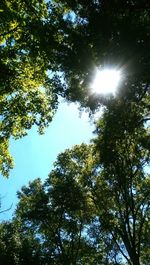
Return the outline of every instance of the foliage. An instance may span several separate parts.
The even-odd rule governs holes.
[[[20,201],[17,210],[17,218],[19,217],[26,229],[32,229],[40,236],[42,247],[45,249],[46,257],[48,264],[76,264],[83,259],[83,260],[87,260],[91,252],[95,251],[90,243],[89,245],[84,235],[84,231],[90,220],[89,213],[92,212],[91,207],[86,200],[86,193],[78,182],[77,179],[80,173],[79,170],[82,171],[82,164],[85,164],[90,148],[84,145],[80,147],[76,146],[73,150],[67,150],[62,154],[59,155],[55,168],[50,174],[48,179],[43,186],[39,178],[30,184],[29,187],[23,187],[21,192],[18,193]],[[80,155],[80,165],[77,164]]]
[[[9,169],[13,167],[12,159],[9,153],[9,140],[12,135],[16,139],[27,134],[27,130],[34,124],[39,125],[39,130],[42,134],[44,128],[51,121],[56,105],[57,101],[55,96],[50,89],[51,85],[50,85],[46,71],[47,71],[47,61],[42,52],[38,51],[36,43],[37,41],[30,30],[43,21],[45,16],[47,16],[46,5],[43,1],[25,1],[12,1],[2,0],[0,6],[0,23],[1,27],[0,34],[0,151],[0,169],[5,177],[9,175]]]
[[[149,214],[149,192],[150,178],[148,173],[150,152],[149,140],[150,138],[148,124],[149,126],[149,112],[150,110],[149,85],[142,91],[131,90],[129,85],[129,88],[124,95],[122,94],[117,98],[110,101],[102,117],[98,122],[96,132],[98,137],[95,140],[95,151],[99,153],[99,163],[103,168],[102,173],[97,179],[97,183],[94,190],[94,194],[96,194],[96,204],[99,209],[100,218],[103,229],[111,234],[112,239],[119,248],[124,257],[128,260],[129,264],[147,264],[150,259],[143,261],[143,257],[147,255],[147,251],[149,243],[144,240],[147,238]],[[100,193],[100,191],[104,190],[104,194]]]
[[[17,138],[25,135],[34,123],[38,126],[41,133],[51,120],[54,112],[57,107],[57,97],[60,95],[71,101],[79,101],[82,107],[89,107],[93,111],[103,105],[104,109],[103,115],[96,125],[96,137],[91,145],[85,145],[77,146],[59,155],[54,167],[44,184],[38,179],[30,183],[18,193],[19,201],[14,220],[10,223],[2,223],[0,227],[0,237],[1,259],[3,263],[18,264],[24,264],[24,253],[28,251],[30,263],[37,264],[88,264],[101,264],[110,265],[126,263],[132,265],[149,265],[149,208],[150,184],[149,180],[150,134],[149,128],[150,112],[149,45],[150,5],[147,1],[97,1],[91,0],[61,1],[57,0],[53,1],[13,1],[6,0],[1,2],[0,7],[1,16],[0,21],[1,28],[0,37],[0,127],[0,169],[4,175],[8,176],[9,170],[12,166],[12,159],[8,150],[10,136]],[[123,74],[120,87],[115,97],[111,95],[104,97],[93,94],[90,88],[95,70],[102,67],[114,67],[121,69]]]
[[[20,221],[15,221],[13,222],[5,222],[1,223],[0,228],[0,256],[1,264],[16,265],[24,265],[28,263],[28,264],[35,265],[35,264],[39,265],[43,264],[43,259],[40,247],[39,240],[32,235],[34,234],[30,231],[23,231],[19,222]]]
[[[118,99],[111,100],[104,113],[102,118],[98,122],[96,132],[97,136],[94,140],[94,145],[87,147],[82,145],[72,150],[68,150],[62,154],[58,156],[58,160],[55,165],[56,169],[50,174],[49,184],[51,188],[53,201],[57,206],[57,211],[67,211],[67,215],[73,209],[80,208],[80,204],[86,197],[86,203],[84,211],[88,211],[88,226],[86,238],[90,235],[90,240],[95,244],[96,250],[101,251],[102,244],[101,239],[103,238],[108,255],[118,263],[120,256],[119,252],[125,257],[129,264],[148,264],[148,249],[149,244],[146,239],[149,232],[148,224],[149,216],[149,175],[146,170],[149,165],[150,150],[148,142],[149,140],[149,131],[147,122],[147,118],[149,113],[149,93],[148,89],[141,95],[135,95],[130,92],[118,100]],[[79,187],[73,185],[75,179]],[[76,198],[80,199],[78,200],[79,205],[76,205]],[[127,108],[130,112],[125,112]],[[61,205],[59,209],[58,205]]]
[[[148,48],[149,38],[149,24],[150,20],[149,5],[146,1],[122,1],[96,1],[90,0],[85,2],[81,0],[73,1],[61,1],[57,0],[55,5],[59,10],[59,15],[56,20],[59,28],[64,34],[64,38],[58,47],[56,57],[55,57],[60,66],[60,71],[64,72],[64,77],[66,84],[65,96],[74,101],[78,100],[84,106],[89,106],[93,110],[102,104],[106,104],[105,99],[100,96],[92,94],[90,87],[96,69],[102,67],[110,67],[121,68],[124,73],[124,80],[121,88],[122,92],[134,86],[138,89],[142,89],[142,91],[146,84],[149,84],[149,52]]]
[[[148,47],[149,39],[149,4],[145,0],[139,1],[97,1],[89,0],[85,2],[81,0],[75,1],[61,1],[57,0],[49,1],[28,0],[20,1],[15,1],[3,0],[0,4],[0,72],[0,148],[3,154],[3,147],[5,144],[5,158],[1,154],[1,170],[3,175],[9,176],[9,170],[13,165],[9,152],[9,140],[11,136],[18,138],[27,134],[27,130],[31,128],[34,124],[38,125],[41,133],[51,120],[58,103],[57,97],[60,95],[71,101],[79,101],[82,107],[89,107],[93,111],[102,104],[107,105],[107,99],[91,93],[90,86],[96,69],[104,66],[121,68],[125,73],[124,79],[121,92],[132,89],[143,91],[145,86],[149,83],[149,51]]]
[[[90,145],[83,144],[67,150],[63,153],[59,155],[53,169],[43,185],[39,178],[29,183],[29,187],[23,187],[18,194],[19,201],[14,219],[10,225],[2,224],[0,240],[2,246],[7,245],[8,247],[3,248],[2,257],[7,260],[7,252],[11,258],[16,257],[18,263],[14,259],[12,264],[23,264],[23,256],[25,246],[29,252],[29,260],[33,261],[37,258],[36,264],[85,264],[89,265],[96,264],[112,265],[117,264],[124,264],[125,262],[122,256],[127,260],[128,264],[134,265],[141,264],[145,265],[149,263],[149,195],[149,175],[145,172],[144,165],[149,162],[149,157],[146,149],[139,146],[139,135],[136,133],[132,139],[133,133],[127,135],[118,142],[115,151],[120,152],[113,160],[107,161],[108,158],[104,152],[103,148],[99,149],[102,144],[107,148],[108,142],[103,143],[103,138],[105,134],[103,133],[96,137],[94,144]],[[10,246],[13,243],[14,237],[20,236],[15,246],[9,247],[7,241],[9,237]],[[103,119],[104,129],[106,128],[107,112]],[[11,236],[3,237],[4,230],[9,236],[11,231]],[[23,246],[25,238],[27,245]],[[137,146],[139,149],[137,154]],[[35,257],[33,253],[37,253]],[[104,155],[106,156],[106,163]]]
[[[97,222],[97,218],[95,210],[95,206],[87,189],[87,185],[83,185],[85,179],[91,172],[93,158],[91,153],[92,147],[84,144],[80,146],[75,146],[72,150],[67,150],[63,153],[59,155],[54,169],[50,174],[43,186],[39,178],[31,183],[30,183],[28,187],[23,187],[21,192],[18,192],[19,202],[16,212],[16,220],[20,220],[22,226],[25,231],[33,231],[35,237],[39,237],[42,251],[45,258],[45,264],[88,264],[86,265],[95,264],[112,264],[109,259],[110,249],[103,244],[104,236],[99,231],[98,241],[96,242],[94,234],[94,227],[96,227]],[[114,259],[115,253],[112,258],[112,261]]]

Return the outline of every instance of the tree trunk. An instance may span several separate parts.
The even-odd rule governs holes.
[[[131,261],[133,265],[140,265],[139,255],[137,253],[136,254],[134,250],[131,250],[129,254]]]

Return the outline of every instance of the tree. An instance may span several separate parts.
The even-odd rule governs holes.
[[[28,187],[23,187],[21,192],[18,192],[19,202],[16,212],[16,218],[20,220],[25,230],[29,230],[35,231],[35,235],[39,237],[45,259],[45,264],[66,264],[70,265],[77,264],[100,264],[113,265],[114,263],[109,261],[109,253],[107,253],[102,237],[99,232],[99,243],[95,242],[94,236],[91,238],[89,230],[96,222],[96,218],[93,206],[94,206],[88,193],[87,187],[83,186],[82,183],[85,180],[81,177],[91,171],[92,155],[90,151],[92,147],[83,144],[80,146],[75,146],[72,150],[67,150],[58,156],[54,169],[49,175],[49,177],[43,185],[39,179],[35,180],[34,182],[30,183]]]
[[[28,263],[29,264],[33,265],[37,264],[39,265],[43,264],[43,258],[38,238],[34,238],[32,230],[28,231],[23,230],[19,221],[13,221],[9,222],[2,222],[0,225],[0,256],[1,264],[16,265],[24,265]]]
[[[105,103],[103,98],[93,95],[89,88],[96,68],[105,66],[122,68],[125,73],[126,79],[123,83],[122,90],[131,85],[143,91],[143,85],[149,83],[149,65],[147,44],[149,40],[149,4],[145,1],[115,1],[96,1],[90,0],[85,2],[81,0],[75,1],[59,1],[54,1],[60,13],[57,21],[58,26],[65,35],[63,40],[58,47],[56,58],[57,62],[59,60],[60,69],[64,74],[64,78],[67,84],[65,92],[66,97],[74,101],[79,100],[83,106],[88,106],[92,109]]]
[[[17,218],[20,218],[25,231],[30,228],[36,238],[39,234],[43,253],[49,263],[63,264],[88,263],[86,254],[88,249],[89,256],[94,259],[90,262],[118,263],[121,253],[130,265],[149,264],[148,251],[149,193],[149,174],[146,169],[149,165],[150,147],[149,123],[150,115],[149,42],[150,5],[148,1],[105,1],[83,0],[69,1],[50,1],[46,3],[42,1],[17,1],[1,1],[1,44],[0,49],[1,59],[0,64],[1,72],[0,81],[0,169],[4,175],[8,175],[9,168],[12,167],[12,159],[8,151],[9,140],[11,136],[17,138],[25,135],[28,129],[34,124],[38,125],[40,132],[51,121],[53,113],[57,106],[57,96],[61,95],[70,101],[79,101],[82,107],[89,107],[93,111],[102,105],[105,107],[103,117],[98,122],[96,129],[97,136],[92,147],[81,146],[66,152],[58,157],[56,167],[44,185],[38,180],[32,183],[19,194],[20,201],[17,212]],[[95,69],[102,67],[116,67],[122,69],[123,78],[115,98],[112,94],[107,97],[97,96],[90,91],[90,86]]]
[[[61,56],[62,62],[61,66],[62,72],[64,69],[68,89],[66,90],[66,94],[70,99],[75,100],[79,97],[84,107],[88,105],[94,108],[99,105],[104,104],[107,108],[104,115],[104,119],[100,121],[97,131],[99,135],[97,142],[97,149],[100,154],[100,158],[99,165],[103,165],[104,183],[109,196],[113,194],[111,202],[114,203],[114,208],[109,216],[111,222],[115,219],[117,225],[121,223],[121,231],[117,231],[117,236],[123,243],[128,253],[127,260],[132,264],[139,264],[140,253],[140,247],[145,236],[145,223],[147,227],[148,210],[149,208],[148,200],[149,192],[144,189],[148,185],[149,177],[145,172],[145,168],[149,163],[149,131],[144,128],[148,126],[150,108],[149,99],[149,63],[147,49],[145,50],[149,36],[148,30],[149,26],[149,11],[147,2],[142,1],[142,4],[137,1],[124,1],[123,3],[119,1],[111,1],[111,3],[104,1],[87,1],[86,3],[82,1],[64,1],[64,7],[69,8],[70,14],[66,20],[65,30],[69,32],[66,38],[64,58]],[[88,94],[89,86],[95,67],[100,65],[121,67],[125,72],[124,77],[116,98],[111,97],[105,98],[100,97],[96,99],[94,95]],[[100,203],[103,201],[99,193],[101,185],[99,187],[97,192]],[[103,209],[108,196],[104,196]],[[102,220],[106,223],[104,215],[100,215]],[[142,183],[139,192],[138,190],[139,182]],[[142,196],[146,197],[143,203]],[[120,202],[122,205],[121,209],[119,209]],[[73,94],[76,89],[77,95]],[[75,18],[73,22],[73,15]]]
[[[43,185],[39,178],[30,183],[28,187],[23,187],[18,194],[19,201],[12,224],[6,225],[2,225],[0,240],[2,246],[8,246],[3,248],[2,253],[3,259],[7,262],[8,252],[10,257],[16,257],[18,264],[24,264],[24,252],[29,250],[29,262],[36,260],[36,264],[85,264],[89,265],[96,264],[112,265],[116,264],[145,265],[149,264],[149,184],[149,175],[146,171],[145,167],[149,161],[149,151],[147,146],[143,146],[141,139],[145,139],[147,129],[142,127],[134,128],[134,134],[131,126],[129,131],[122,135],[122,131],[114,130],[109,134],[115,138],[106,136],[108,127],[112,125],[108,109],[104,114],[104,116],[97,126],[98,135],[91,146],[83,144],[67,150],[63,153],[59,155],[53,169]],[[9,237],[10,247],[13,242],[14,238],[19,238],[12,249],[13,254],[11,254],[7,241]],[[120,116],[115,115],[116,119],[121,122]],[[3,233],[7,233],[7,237],[3,237]],[[116,104],[112,108],[116,111]],[[115,123],[117,128],[119,123]]]
[[[51,85],[46,71],[48,63],[44,54],[38,48],[38,41],[31,31],[40,24],[44,24],[44,20],[47,15],[47,9],[44,1],[19,1],[8,1],[2,0],[0,6],[0,13],[1,11],[0,22],[1,27],[0,34],[0,170],[4,176],[8,176],[10,168],[12,168],[13,164],[12,158],[9,153],[9,140],[12,135],[16,139],[27,134],[27,130],[29,129],[35,124],[39,127],[39,131],[42,133],[44,128],[51,120],[56,108],[57,102],[56,95],[52,91]]]
[[[2,0],[0,6],[1,15],[0,20],[0,70],[0,165],[0,169],[3,175],[9,176],[9,171],[13,164],[12,159],[9,153],[9,140],[11,136],[18,138],[27,134],[27,130],[31,128],[33,124],[38,125],[40,132],[43,132],[44,127],[48,125],[57,107],[58,101],[57,97],[60,95],[71,101],[79,101],[82,107],[89,107],[93,111],[103,104],[107,106],[109,100],[93,94],[90,89],[90,85],[96,68],[102,66],[121,67],[126,74],[121,86],[120,93],[131,89],[136,96],[137,91],[141,93],[149,86],[149,50],[148,46],[149,40],[149,2],[144,0],[140,1],[99,1],[89,0],[85,2],[81,0],[75,1],[61,1],[57,0],[49,1],[28,0],[20,1],[16,1]]]
[[[97,179],[97,185],[95,185],[93,196],[97,198],[95,202],[99,209],[101,223],[103,228],[110,232],[112,238],[124,256],[128,261],[129,264],[149,264],[149,258],[145,259],[144,256],[147,256],[148,246],[145,240],[147,238],[149,214],[149,198],[150,194],[149,190],[150,180],[148,169],[150,160],[149,135],[148,121],[149,119],[149,88],[146,88],[142,94],[132,93],[132,90],[128,90],[125,95],[121,95],[121,97],[113,100],[108,105],[107,110],[104,111],[103,118],[98,122],[96,132],[98,137],[95,139],[96,149],[99,154],[99,163],[103,168],[102,173]],[[100,191],[104,190],[105,195]]]

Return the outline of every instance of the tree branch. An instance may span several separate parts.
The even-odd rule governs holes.
[[[123,256],[128,262],[130,265],[132,265],[131,261],[130,260],[125,254],[122,250],[121,247],[120,247],[118,242],[117,241],[117,240],[112,232],[111,233],[111,234],[113,238],[113,239],[117,246],[120,252]]]
[[[9,208],[2,211],[0,211],[0,214],[8,211],[11,210],[11,209],[13,205],[13,202]]]

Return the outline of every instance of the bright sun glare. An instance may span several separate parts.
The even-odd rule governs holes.
[[[91,87],[93,92],[99,94],[108,94],[110,93],[115,94],[117,88],[121,77],[121,74],[119,70],[109,69],[105,69],[103,70],[98,70],[96,74],[93,82]]]

